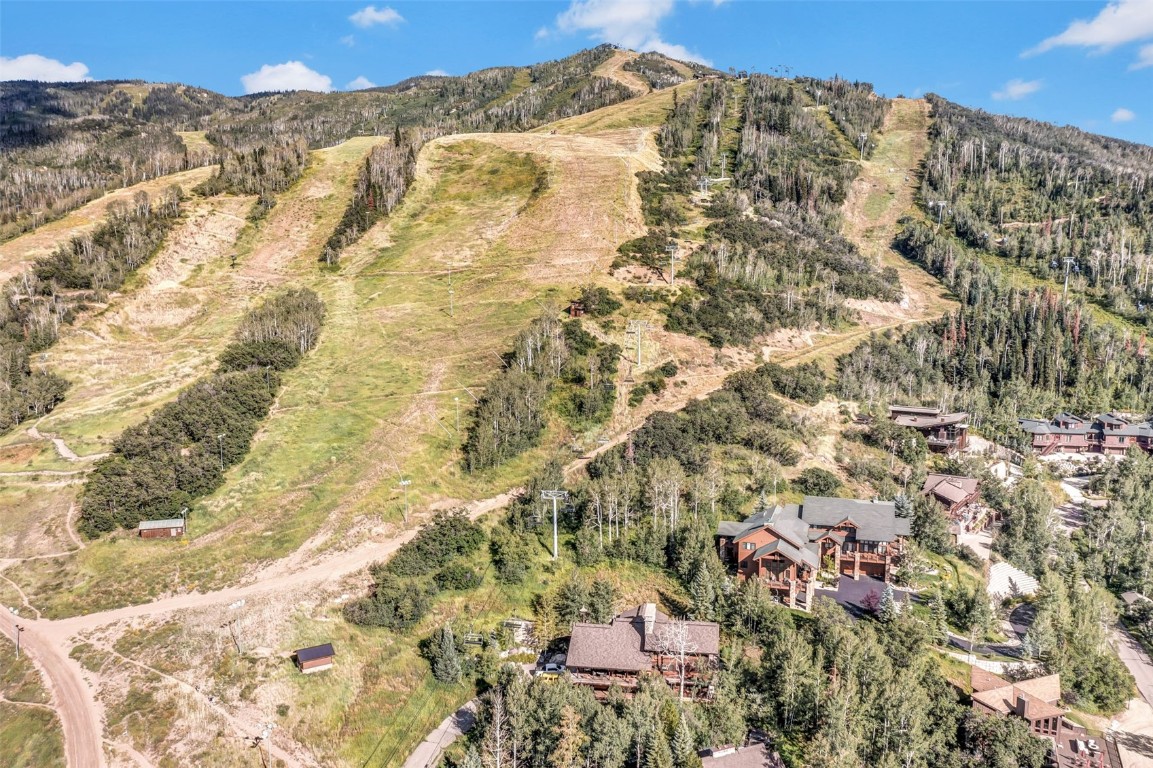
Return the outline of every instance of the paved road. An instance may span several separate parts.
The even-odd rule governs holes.
[[[1139,693],[1147,703],[1153,704],[1153,661],[1133,636],[1122,625],[1117,625],[1114,630],[1114,636],[1117,646],[1118,655],[1135,679]]]
[[[472,699],[447,718],[422,741],[405,762],[403,768],[430,768],[436,765],[443,751],[464,733],[475,725],[476,717],[477,699]]]

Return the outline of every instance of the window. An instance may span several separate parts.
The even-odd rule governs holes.
[[[754,543],[752,542],[744,542],[743,547],[746,551],[750,551],[754,549]]]

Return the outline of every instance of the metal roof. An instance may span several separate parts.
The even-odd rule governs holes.
[[[186,522],[181,518],[173,518],[175,519],[152,520],[140,521],[138,525],[138,530],[148,530],[178,528],[183,528]]]
[[[335,655],[333,647],[331,643],[327,643],[320,645],[314,646],[297,650],[296,654],[298,661],[302,663],[319,659],[331,657]]]

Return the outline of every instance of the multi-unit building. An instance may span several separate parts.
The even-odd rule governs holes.
[[[964,412],[942,413],[940,408],[894,405],[889,408],[889,418],[901,426],[912,428],[924,435],[931,451],[942,453],[951,453],[964,450],[968,443],[968,426],[969,414]]]
[[[1020,428],[1031,436],[1031,446],[1035,453],[1042,456],[1060,453],[1093,453],[1116,456],[1123,456],[1131,447],[1136,446],[1148,452],[1153,452],[1153,421],[1136,421],[1111,412],[1084,418],[1065,412],[1048,421],[1036,419],[1019,419]]]
[[[679,692],[683,676],[686,698],[711,698],[712,673],[716,668],[720,644],[719,625],[713,622],[672,620],[652,603],[646,603],[617,615],[609,624],[577,623],[573,625],[565,663],[574,683],[589,686],[600,694],[615,685],[628,694],[636,688],[639,676],[647,673],[660,675]]]
[[[722,561],[734,564],[740,579],[758,579],[789,607],[807,609],[812,607],[817,573],[824,569],[857,579],[864,575],[890,582],[904,552],[906,538],[910,535],[911,519],[897,516],[894,503],[821,497],[805,497],[802,504],[779,505],[770,508],[766,505],[742,522],[721,522],[718,527],[718,548]]]

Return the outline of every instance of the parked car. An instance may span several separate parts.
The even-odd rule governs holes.
[[[559,677],[565,673],[566,668],[563,664],[547,663],[537,672],[537,676],[547,678],[555,678]]]

